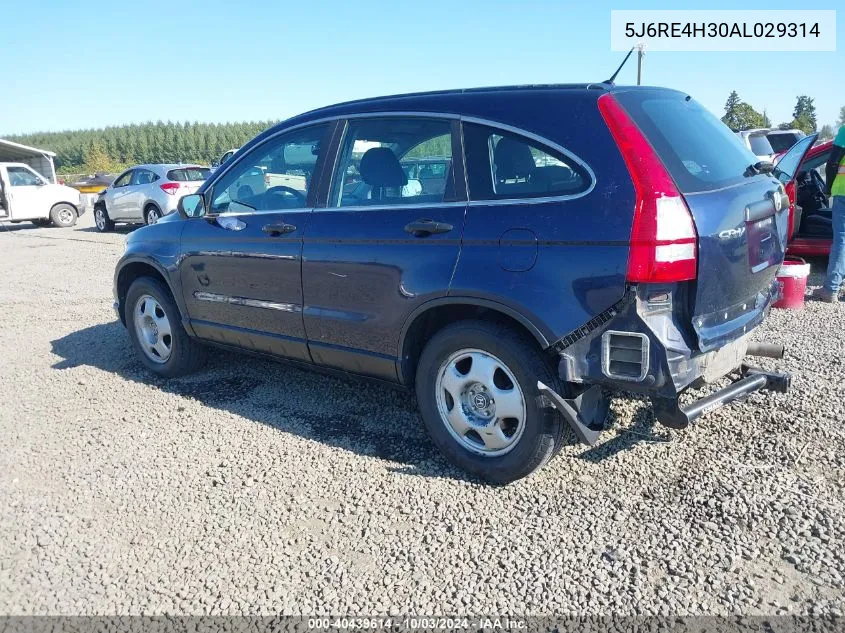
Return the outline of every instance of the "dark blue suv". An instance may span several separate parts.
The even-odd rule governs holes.
[[[413,387],[424,423],[433,441],[456,465],[496,483],[525,476],[546,462],[563,443],[567,425],[583,442],[595,443],[608,409],[608,388],[649,395],[660,422],[680,429],[705,412],[760,388],[787,390],[790,376],[765,372],[743,363],[748,354],[780,356],[782,347],[748,343],[747,334],[760,324],[779,290],[774,276],[784,256],[789,204],[778,178],[743,147],[732,132],[687,95],[670,90],[593,84],[490,88],[383,97],[327,107],[289,119],[252,140],[204,184],[198,193],[181,199],[179,213],[131,234],[115,274],[116,309],[143,364],[160,376],[178,376],[199,368],[209,343]],[[733,383],[683,407],[677,397],[686,388],[730,375]]]

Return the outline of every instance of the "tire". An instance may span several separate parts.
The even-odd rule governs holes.
[[[504,326],[482,321],[463,321],[448,326],[436,333],[423,350],[417,368],[415,385],[418,405],[424,425],[434,443],[453,464],[494,484],[506,484],[527,476],[548,462],[564,442],[566,425],[553,409],[540,406],[541,398],[536,386],[539,379],[551,387],[560,388],[552,364],[533,341],[521,333]],[[476,373],[493,376],[493,384],[485,383],[482,397],[478,393],[479,383],[467,382]],[[457,416],[460,424],[468,420],[487,425],[482,428],[475,424],[466,425],[466,433],[460,432],[449,422],[450,414]],[[499,419],[506,408],[517,413],[521,407],[522,415]],[[451,393],[458,393],[457,384],[462,395],[452,398]],[[462,416],[460,412],[468,410],[471,414]],[[448,369],[453,379],[446,378]],[[494,372],[484,371],[495,366]]]
[[[150,277],[139,277],[131,285],[126,295],[124,307],[127,331],[137,356],[148,370],[157,375],[164,377],[175,377],[189,374],[199,369],[205,361],[206,349],[189,336],[182,326],[180,312],[169,290],[160,280]],[[167,336],[162,332],[169,330],[169,346]],[[150,319],[156,324],[154,328],[149,323]],[[154,347],[157,351],[151,352]]]
[[[146,225],[156,224],[162,217],[160,210],[156,207],[152,205],[148,205],[144,210],[144,221]]]
[[[64,203],[60,203],[53,206],[50,213],[50,218],[53,224],[58,227],[67,228],[74,226],[77,220],[77,211],[72,205]]]
[[[113,230],[115,226],[115,222],[111,220],[105,207],[103,206],[97,206],[94,210],[94,217],[96,229],[100,232],[108,232]]]

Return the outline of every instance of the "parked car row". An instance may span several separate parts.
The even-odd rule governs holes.
[[[806,135],[803,131],[795,129],[780,130],[782,129],[759,128],[741,131],[736,133],[745,145],[758,159],[763,161],[774,162],[775,158],[789,149]]]
[[[764,166],[722,123],[686,94],[666,89],[619,87],[607,84],[490,88],[376,98],[337,105],[296,116],[251,140],[178,204],[178,212],[131,234],[114,276],[115,308],[143,365],[161,377],[179,376],[200,368],[209,345],[245,350],[304,365],[395,383],[415,392],[422,419],[434,443],[459,467],[493,482],[508,483],[542,466],[563,444],[567,425],[582,442],[596,442],[608,411],[607,388],[648,395],[660,423],[682,429],[703,414],[760,389],[787,391],[790,376],[748,366],[748,355],[779,356],[777,347],[747,341],[779,294],[775,276],[787,248],[791,205],[786,189],[800,171],[809,142],[785,154],[782,171]],[[731,385],[683,406],[678,397],[691,386],[711,382],[731,374]]]
[[[209,168],[197,165],[173,164],[150,164],[137,166],[125,171],[100,193],[94,205],[94,216],[96,227],[102,232],[113,230],[116,222],[154,224],[161,218],[176,211],[177,203],[182,196],[195,192],[211,173]]]

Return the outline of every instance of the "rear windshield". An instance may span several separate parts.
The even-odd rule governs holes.
[[[168,179],[172,181],[205,181],[211,174],[211,170],[207,168],[197,168],[183,168],[170,170],[167,175]]]
[[[783,133],[779,134],[775,133],[773,134],[768,134],[767,138],[775,153],[781,153],[790,149],[799,139],[795,133]]]
[[[728,127],[696,101],[680,93],[660,90],[637,90],[636,91],[613,93],[650,142],[675,181],[682,193],[713,190],[741,182],[747,167],[759,161]]]
[[[769,139],[761,134],[759,135],[750,135],[748,139],[751,150],[756,156],[766,156],[775,153]]]

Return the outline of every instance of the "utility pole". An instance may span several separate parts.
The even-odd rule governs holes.
[[[637,86],[641,85],[643,64],[645,53],[645,44],[639,43],[637,46],[638,63],[637,64]]]

